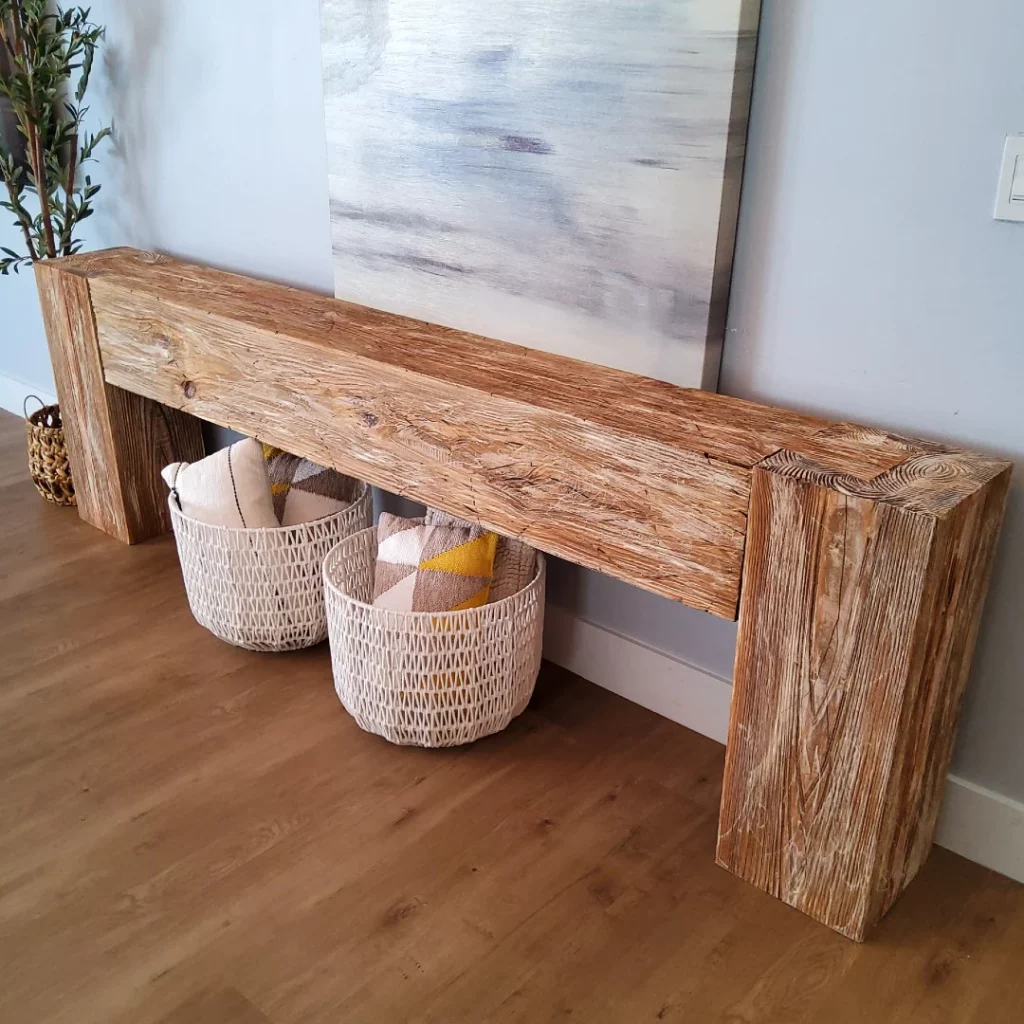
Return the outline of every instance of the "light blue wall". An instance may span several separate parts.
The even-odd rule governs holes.
[[[107,26],[107,43],[87,99],[97,123],[114,121],[118,137],[117,147],[106,147],[92,173],[103,186],[87,237],[91,247],[125,244],[154,248],[219,266],[328,292],[332,288],[317,2],[289,5],[260,0],[98,0],[90,4],[94,21]],[[19,280],[0,278],[0,373],[43,387],[52,384],[31,273]],[[0,217],[0,244],[14,247],[19,235]]]
[[[887,3],[838,4],[812,0],[765,0],[748,165],[722,386],[731,393],[974,446],[1024,462],[1024,226],[992,222],[991,211],[1003,135],[1024,129],[1023,7],[1018,0],[989,0],[982,13],[947,0],[891,0]],[[90,241],[97,245],[131,243],[325,291],[332,289],[316,2],[283,6],[266,0],[94,0],[94,16],[109,26],[108,58],[97,82],[94,111],[115,117],[121,141],[96,173],[106,186]],[[961,776],[1010,796],[1024,799],[1024,755],[1019,738],[1024,717],[1024,506],[1021,469],[1013,492],[954,767]],[[725,677],[730,676],[735,627],[567,566],[553,573],[552,597],[591,619]],[[0,280],[0,373],[46,388],[50,381],[32,281]],[[0,244],[9,245],[13,233],[0,225]]]
[[[24,383],[30,389],[54,395],[53,379],[42,325],[33,273],[29,270],[0,278],[0,378],[11,378]],[[9,223],[7,210],[0,209],[0,246],[21,252],[24,248],[20,233]],[[14,393],[9,384],[0,394],[5,396]]]
[[[968,696],[954,768],[963,777],[1017,799],[1024,798],[1024,403],[1024,225],[991,219],[1004,135],[1024,130],[1024,4],[1014,0],[965,5],[954,0],[894,0],[856,4],[769,0],[761,43],[739,247],[722,378],[723,391],[965,445],[1013,459],[1018,465]]]

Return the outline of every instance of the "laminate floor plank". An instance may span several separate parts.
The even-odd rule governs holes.
[[[546,664],[529,709],[504,733],[459,751],[397,748],[360,731],[336,701],[326,647],[288,655],[260,655],[228,647],[191,620],[170,537],[127,548],[40,499],[26,477],[22,423],[0,415],[0,848],[0,1023],[5,1024],[297,1024],[301,1022],[682,1022],[877,1024],[997,1024],[1021,1019],[1024,1006],[1024,887],[939,849],[867,944],[853,944],[718,868],[713,864],[723,747]]]

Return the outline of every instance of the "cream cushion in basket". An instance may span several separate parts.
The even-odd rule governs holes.
[[[176,495],[179,508],[184,515],[208,525],[236,528],[265,528],[279,525],[274,509],[269,478],[261,444],[247,437],[194,463],[173,463],[164,468],[161,476]]]
[[[374,579],[374,606],[394,611],[415,612],[444,612],[475,608],[487,603],[492,577],[497,535],[478,527],[450,526],[425,523],[423,519],[408,519],[383,512],[378,523],[378,543]]]
[[[536,551],[526,543],[514,538],[499,536],[495,555],[493,577],[487,603],[496,603],[522,591],[533,579],[536,562]],[[429,524],[452,525],[471,527],[475,525],[430,507],[427,511],[425,521]]]

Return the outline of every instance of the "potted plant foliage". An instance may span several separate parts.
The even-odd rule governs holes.
[[[103,29],[90,22],[88,8],[52,8],[46,0],[0,0],[0,171],[6,195],[0,192],[0,205],[12,215],[25,246],[22,252],[0,246],[0,274],[4,275],[42,259],[75,254],[83,243],[75,237],[77,226],[93,212],[92,201],[100,187],[82,170],[111,129],[88,131],[84,125],[88,107],[82,105]],[[30,468],[39,493],[60,504],[74,502],[58,406],[41,408],[28,419]]]
[[[8,196],[1,204],[14,216],[25,243],[23,254],[4,248],[0,274],[34,260],[72,254],[82,245],[73,237],[78,224],[92,213],[91,201],[100,188],[80,172],[110,129],[88,132],[82,127],[88,108],[83,105],[97,47],[104,31],[89,21],[89,10],[78,7],[49,11],[46,0],[0,0],[0,45],[3,49],[3,62],[0,66],[0,97],[7,101],[17,135],[10,138],[10,114],[0,142],[0,170]]]

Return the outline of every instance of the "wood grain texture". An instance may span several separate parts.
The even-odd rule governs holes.
[[[504,533],[521,536],[543,550],[724,617],[741,616],[719,862],[845,934],[860,939],[918,870],[930,843],[1005,497],[1010,467],[999,460],[850,424],[837,424],[660,382],[157,256],[122,250],[66,260],[43,273],[66,277],[50,304],[55,338],[69,318],[89,316],[92,359],[62,371],[91,399],[99,372],[105,381],[98,402],[78,401],[87,429],[101,428],[106,449],[89,471],[115,479],[124,508],[133,483],[158,469],[148,440],[139,456],[127,437],[163,406],[190,412]],[[149,490],[134,519],[157,499]],[[113,533],[121,524],[97,517]]]
[[[900,441],[907,446],[907,456],[901,461],[892,460],[891,469],[878,472],[878,463],[873,452],[843,454],[836,452],[827,461],[819,451],[811,458],[792,451],[779,451],[762,462],[759,468],[799,481],[807,481],[847,496],[881,502],[911,513],[941,517],[949,514],[981,488],[1006,471],[1010,465],[1007,461],[925,441]],[[846,466],[846,471],[830,468],[825,461]],[[819,444],[818,437],[808,439],[807,447]]]
[[[278,659],[231,648],[205,632],[190,617],[170,537],[127,548],[39,499],[26,476],[23,424],[0,412],[0,651],[0,1020],[13,1024],[467,1024],[576,1020],[594,1024],[717,1022],[836,1024],[998,1024],[1020,1019],[1023,1004],[1024,887],[939,848],[879,928],[876,942],[856,946],[713,865],[722,746],[547,665],[529,708],[505,733],[456,752],[398,749],[360,731],[336,701],[326,647]]]
[[[565,412],[604,426],[748,468],[781,448],[791,449],[833,424],[818,417],[688,388],[443,327],[297,289],[133,249],[119,247],[54,261],[66,269],[89,278],[95,295],[101,289],[108,305],[120,304],[130,314],[131,304],[145,296],[236,325],[239,331],[256,329],[315,344],[341,356],[351,355],[557,412]],[[160,335],[158,322],[149,326],[149,335]]]
[[[395,492],[523,538],[539,548],[723,616],[736,617],[750,470],[596,424],[581,417],[518,402],[444,379],[341,353],[289,335],[250,328],[134,294],[130,309],[105,282],[97,282],[98,323],[108,380],[141,389],[148,397],[186,410]],[[139,328],[157,324],[158,335],[141,336]]]
[[[199,459],[204,451],[199,423],[193,418],[106,382],[96,335],[89,281],[83,276],[67,272],[63,264],[43,261],[35,264],[36,276],[81,518],[125,542],[135,543],[170,530],[165,488],[158,472],[169,461]]]
[[[89,278],[107,382],[235,429],[509,534],[521,535],[540,548],[723,617],[736,616],[749,490],[749,466],[790,441],[794,443],[828,426],[822,421],[476,337],[287,288],[143,254],[119,253],[88,257],[69,266]]]
[[[812,462],[817,468],[817,472],[849,476],[868,482],[893,469],[912,456],[923,454],[932,446],[893,434],[848,423],[837,423],[787,446],[791,455],[799,455],[805,473]]]
[[[851,938],[862,939],[918,870],[930,847],[1009,479],[1007,463],[932,449],[868,479],[833,472],[794,453],[779,453],[754,469],[718,856],[719,863]]]
[[[448,0],[442,11],[413,0],[324,0],[321,9],[324,90],[336,296],[364,304],[690,386],[716,387],[758,21],[759,0],[648,0],[639,16],[634,0],[516,0],[514,4],[481,4],[475,0]]]

